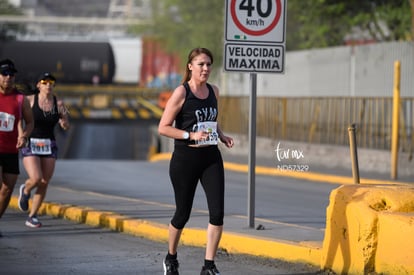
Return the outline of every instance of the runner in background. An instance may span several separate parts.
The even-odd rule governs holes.
[[[46,195],[47,188],[54,172],[58,149],[56,143],[54,132],[56,124],[59,124],[62,129],[67,130],[69,127],[68,113],[64,106],[63,102],[57,99],[53,92],[56,80],[52,74],[48,73],[42,73],[39,77],[36,85],[39,92],[28,97],[33,113],[35,123],[34,128],[29,140],[28,146],[22,149],[23,163],[26,171],[29,177],[24,184],[20,185],[18,205],[21,211],[29,211],[29,201],[32,189],[36,189],[33,197],[30,211],[25,224],[30,227],[40,227],[41,223],[37,216],[38,211]]]
[[[14,86],[15,76],[17,70],[13,62],[10,59],[0,60],[0,179],[1,183],[0,190],[0,219],[8,206],[15,185],[20,172],[19,167],[18,150],[27,144],[27,139],[33,128],[33,120],[32,111],[30,107],[29,102],[25,96],[18,93]],[[0,231],[0,237],[2,236]]]

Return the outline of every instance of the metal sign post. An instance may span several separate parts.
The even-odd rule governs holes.
[[[248,213],[249,227],[254,228],[255,204],[255,183],[256,149],[256,116],[257,72],[268,73],[284,73],[285,38],[286,6],[286,0],[226,0],[225,13],[225,26],[224,67],[224,71],[246,72],[250,72],[251,90],[250,96],[249,135],[249,156],[248,163],[249,167],[248,176]]]
[[[257,83],[257,73],[251,73],[250,76],[251,87],[251,91],[249,103],[250,103],[249,124],[249,144],[248,167],[248,224],[250,228],[255,228],[254,216],[255,218],[255,177],[256,155],[256,105]]]

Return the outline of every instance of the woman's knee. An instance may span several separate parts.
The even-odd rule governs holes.
[[[0,192],[1,196],[6,197],[11,196],[12,192],[13,194],[14,185],[8,184],[3,184],[3,185],[2,187],[0,182]]]
[[[40,184],[43,186],[47,186],[49,184],[49,180],[43,179],[41,179]]]
[[[42,177],[38,176],[33,176],[29,178],[26,182],[27,185],[32,185],[37,186],[41,184],[42,184]]]
[[[190,214],[180,214],[176,213],[173,217],[171,221],[171,223],[175,228],[179,229],[183,229],[188,221],[190,216]]]
[[[220,212],[216,213],[211,213],[209,219],[209,223],[216,226],[222,226],[224,222],[224,212]]]

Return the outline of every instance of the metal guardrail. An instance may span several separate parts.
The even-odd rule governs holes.
[[[257,97],[257,135],[274,139],[323,144],[348,145],[348,125],[354,123],[357,127],[356,136],[359,148],[390,149],[393,97],[366,98],[350,97],[331,97],[299,98]],[[248,135],[248,116],[249,112],[248,97],[220,97],[220,118],[221,127],[226,131]],[[400,99],[400,147],[402,151],[412,152],[414,145],[414,97]]]
[[[323,144],[331,144],[349,146],[348,126],[353,123],[356,127],[356,140],[359,148],[390,149],[392,124],[393,98],[389,97],[257,97],[257,116],[256,132],[258,136],[274,139]],[[88,85],[84,86],[56,86],[57,95],[62,98],[70,113],[71,119],[160,119],[163,110],[159,106],[161,95],[164,90],[139,88],[135,86],[97,86]],[[249,122],[249,98],[245,96],[221,96],[220,101],[220,122],[223,129],[228,132],[247,135]],[[414,147],[414,97],[406,97],[400,99],[400,135],[399,139],[400,149],[404,152],[410,152],[411,157]]]
[[[59,98],[63,100],[72,120],[81,119],[160,119],[163,110],[157,104],[158,96],[160,91],[152,89],[141,89],[136,87],[128,86],[123,87],[119,86],[104,86],[100,87],[88,86],[62,86],[55,91]]]

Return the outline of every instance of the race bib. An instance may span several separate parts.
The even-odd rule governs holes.
[[[6,132],[10,132],[13,131],[14,124],[15,120],[15,116],[14,115],[3,112],[0,112],[0,131]]]
[[[208,132],[209,135],[206,139],[195,141],[196,146],[197,145],[217,145],[218,143],[217,123],[218,122],[207,121],[205,122],[201,122],[197,123],[197,127],[196,131],[201,131]]]
[[[52,154],[51,144],[51,140],[49,139],[31,138],[30,141],[30,146],[32,154],[41,155],[48,155]]]

